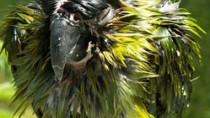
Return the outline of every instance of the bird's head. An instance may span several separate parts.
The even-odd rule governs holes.
[[[67,64],[71,65],[77,65],[84,62],[86,63],[89,59],[88,57],[86,60],[87,54],[86,56],[86,52],[89,46],[89,42],[96,42],[95,37],[100,36],[98,28],[104,27],[109,20],[113,17],[114,13],[114,9],[110,6],[106,0],[41,0],[41,3],[44,14],[50,19],[50,44],[51,60],[53,69],[58,80],[62,79],[64,69]]]
[[[97,15],[104,9],[108,7],[108,2],[105,0],[40,0],[38,1],[42,6],[43,10],[46,15],[51,16],[52,14],[63,13],[71,13],[75,14],[75,17],[78,18],[78,16],[82,16],[84,19],[88,19],[92,18]]]

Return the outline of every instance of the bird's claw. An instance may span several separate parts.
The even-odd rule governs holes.
[[[91,40],[88,44],[87,52],[91,52],[91,50],[94,46],[95,48],[95,44],[94,43],[93,45]]]

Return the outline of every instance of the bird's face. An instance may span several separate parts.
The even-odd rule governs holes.
[[[56,76],[57,80],[62,80],[63,76],[63,71],[67,64],[72,66],[73,71],[78,70],[75,65],[84,65],[85,67],[86,61],[90,59],[90,55],[86,54],[87,51],[90,43],[91,42],[96,39],[92,39],[94,36],[89,29],[87,25],[85,22],[96,18],[94,17],[100,16],[104,17],[104,15],[99,15],[100,13],[107,14],[107,12],[101,12],[106,9],[107,9],[108,5],[106,1],[104,0],[52,0],[54,1],[43,0],[42,2],[42,6],[45,14],[49,17],[50,21],[50,33],[51,31],[50,44],[51,60],[52,66]],[[101,23],[100,24],[104,24],[104,21]]]

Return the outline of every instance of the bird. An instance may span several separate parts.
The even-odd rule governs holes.
[[[28,106],[32,106],[34,112],[38,118],[146,118],[167,118],[173,116],[181,118],[184,110],[189,107],[192,91],[193,72],[195,71],[194,60],[201,61],[201,55],[199,42],[200,34],[205,32],[187,10],[179,7],[180,2],[173,2],[169,0],[33,0],[31,2],[11,7],[0,23],[1,28],[0,37],[3,42],[2,50],[5,50],[8,54],[8,58],[14,78],[14,84],[16,91],[12,103],[17,106],[16,114],[23,115]]]

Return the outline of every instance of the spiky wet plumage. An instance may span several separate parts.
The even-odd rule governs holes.
[[[199,36],[196,30],[203,30],[195,24],[195,21],[186,10],[178,8],[178,3],[156,1],[152,0],[145,0],[125,1],[119,0],[117,4],[108,1],[108,14],[103,15],[104,10],[95,16],[90,18],[85,17],[82,21],[81,27],[85,28],[85,37],[81,39],[83,46],[76,42],[83,48],[76,53],[84,55],[91,42],[94,46],[90,48],[91,58],[88,58],[82,67],[78,69],[72,65],[66,64],[63,70],[63,76],[59,82],[52,66],[52,59],[50,51],[51,32],[50,25],[50,14],[43,12],[40,4],[36,3],[32,3],[27,6],[20,6],[14,7],[6,17],[1,22],[2,26],[1,37],[4,42],[3,48],[8,52],[9,60],[11,64],[14,77],[14,82],[17,89],[14,100],[20,106],[17,110],[21,112],[26,109],[28,105],[32,106],[38,117],[49,118],[87,117],[92,118],[97,117],[106,118],[131,117],[139,117],[144,118],[157,117],[168,117],[175,112],[180,118],[184,107],[189,104],[192,89],[191,84],[192,74],[194,70],[193,61],[194,56],[201,58],[199,49],[199,45],[193,35]]]

